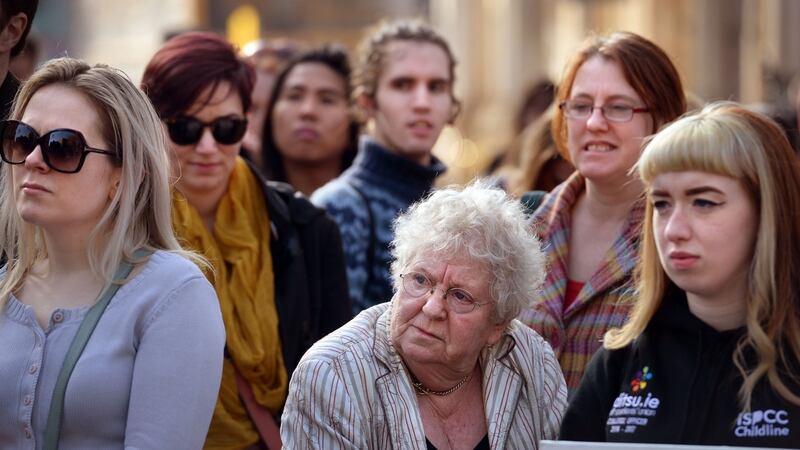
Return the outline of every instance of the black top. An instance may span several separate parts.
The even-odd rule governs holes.
[[[488,432],[479,443],[474,448],[474,450],[490,450],[491,448],[489,443]],[[427,438],[426,441],[426,446],[428,450],[440,450],[432,444]]]
[[[745,333],[745,328],[718,332],[689,312],[685,292],[673,286],[643,334],[627,347],[615,350],[601,349],[592,359],[565,413],[559,438],[564,440],[749,446],[800,448],[800,407],[782,400],[763,378],[753,391],[751,411],[743,411],[739,404],[738,393],[742,380],[732,358],[737,342]],[[795,395],[800,394],[800,386],[783,378]]]
[[[20,86],[19,82],[10,71],[8,72],[0,88],[0,121],[8,118],[10,113],[13,100]]]
[[[321,209],[316,207],[286,183],[267,181],[262,174],[249,165],[261,183],[269,217],[271,236],[270,246],[275,284],[275,299],[279,322],[279,331],[285,366],[290,377],[303,354],[318,340],[343,325],[352,318],[352,308],[349,296],[342,243],[337,224]]]

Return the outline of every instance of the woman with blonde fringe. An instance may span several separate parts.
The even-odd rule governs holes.
[[[195,264],[199,258],[181,250],[171,226],[169,172],[166,138],[158,117],[144,94],[122,73],[104,65],[91,66],[75,59],[61,58],[48,63],[31,76],[16,98],[10,120],[0,122],[2,192],[0,196],[0,248],[9,258],[0,275],[0,447],[20,449],[200,448],[206,436],[220,383],[225,335],[215,291]]]
[[[648,199],[645,216],[642,256],[637,271],[638,300],[626,325],[605,334],[604,347],[592,360],[563,420],[560,438],[570,440],[667,443],[800,448],[800,298],[796,284],[800,274],[800,169],[791,147],[779,127],[769,119],[732,103],[717,103],[671,124],[649,142],[638,164],[638,172],[646,186]]]

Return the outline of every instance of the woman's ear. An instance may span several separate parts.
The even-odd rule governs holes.
[[[505,321],[498,324],[492,325],[487,341],[486,345],[490,346],[496,344],[500,339],[507,328],[510,322],[511,321]]]
[[[108,198],[110,202],[115,197],[120,185],[121,179],[121,168],[115,168],[115,169],[112,175],[112,181],[111,186],[109,192],[109,196]]]

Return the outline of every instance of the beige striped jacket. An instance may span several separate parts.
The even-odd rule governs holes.
[[[318,342],[306,353],[292,376],[288,397],[281,420],[281,433],[285,449],[426,449],[426,439],[415,393],[405,366],[389,340],[390,302],[365,310],[347,324]],[[483,388],[489,441],[492,449],[537,449],[541,439],[555,439],[566,404],[566,385],[558,363],[549,345],[538,334],[514,319],[498,343],[481,351],[480,361],[483,372]]]

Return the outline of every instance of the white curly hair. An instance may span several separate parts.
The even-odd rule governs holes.
[[[540,248],[540,243],[527,219],[521,203],[483,179],[462,188],[450,187],[435,191],[426,198],[412,206],[396,219],[394,226],[394,239],[390,248],[394,258],[391,267],[395,291],[401,287],[400,273],[423,258],[451,259],[456,256],[466,258],[490,273],[490,291],[494,305],[494,323],[507,322],[517,317],[523,308],[528,307],[533,301],[545,278],[546,259]]]

